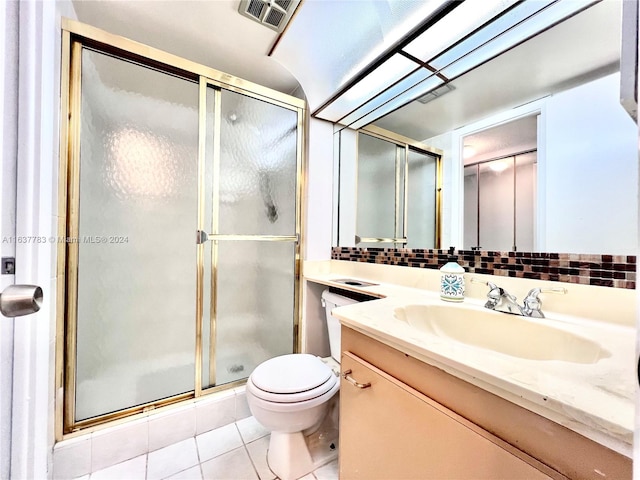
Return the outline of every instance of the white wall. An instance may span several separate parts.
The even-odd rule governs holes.
[[[18,60],[18,2],[1,2],[0,10],[0,56],[3,60],[3,68],[0,77],[0,118],[2,118],[2,128],[0,132],[0,217],[0,257],[15,257],[15,244],[10,241],[15,235],[16,167],[17,143]],[[14,320],[0,315],[0,478],[4,479],[9,478],[11,451],[11,424],[13,369]],[[15,275],[1,275],[0,280],[0,292],[13,283]]]
[[[307,210],[306,215],[305,237],[306,244],[304,256],[305,260],[329,260],[331,255],[332,237],[333,213],[332,207],[333,203],[333,124],[319,119],[310,118],[309,124],[309,134],[306,200],[305,205]]]
[[[455,232],[456,225],[462,233],[462,170],[458,167],[461,162],[459,148],[465,136],[524,116],[539,113],[538,140],[537,204],[534,210],[539,220],[535,226],[537,251],[587,253],[636,254],[637,237],[637,185],[638,177],[637,154],[637,134],[635,125],[618,103],[619,74],[613,74],[574,88],[495,115],[445,134],[452,135],[451,161],[456,172],[452,173],[452,208],[450,217],[446,208],[443,223],[452,225],[452,243],[457,246],[463,245],[463,237]],[[439,136],[424,142],[438,147]],[[445,194],[449,182],[445,164]]]
[[[356,172],[357,154],[357,131],[345,127],[340,133],[335,135],[340,135],[340,140],[339,157],[335,159],[338,162],[335,168],[339,168],[339,184],[335,187],[339,188],[338,202],[339,206],[339,211],[337,216],[336,223],[338,230],[338,246],[351,247],[355,246],[356,224],[357,190]]]
[[[540,249],[559,252],[637,254],[637,207],[638,175],[637,126],[618,103],[619,74],[614,74],[552,96],[547,100],[544,126],[547,156],[545,170],[540,172],[539,183],[546,185],[546,205],[544,210],[539,212],[547,232]]]
[[[53,2],[24,0],[17,3],[19,11],[17,52],[19,56],[18,85],[18,116],[11,121],[17,126],[17,137],[16,200],[16,236],[50,237],[57,233],[57,182],[60,73],[60,16],[75,17],[71,3],[67,1]],[[17,243],[15,283],[39,284],[44,290],[44,301],[39,313],[16,319],[14,329],[12,422],[11,437],[11,478],[18,479],[46,478],[51,475],[51,462],[54,437],[55,294],[56,290],[55,243]]]

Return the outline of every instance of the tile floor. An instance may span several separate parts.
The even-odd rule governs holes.
[[[269,441],[269,433],[252,416],[225,426],[148,453],[82,477],[75,480],[159,480],[163,479],[182,480],[272,480],[277,477],[268,468],[266,458]],[[306,476],[301,480],[338,480],[338,465],[336,459]]]

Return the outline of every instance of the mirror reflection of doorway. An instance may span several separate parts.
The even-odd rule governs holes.
[[[471,250],[523,251],[534,251],[536,234],[537,168],[537,115],[531,115],[491,128],[464,137],[464,249]]]

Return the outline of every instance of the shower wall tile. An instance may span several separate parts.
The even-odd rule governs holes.
[[[555,281],[568,283],[629,289],[636,289],[636,256],[620,255],[511,252],[456,250],[455,254],[466,272],[520,278]],[[333,247],[332,252],[332,259],[350,261],[434,269],[438,269],[446,263],[448,258],[448,250],[420,249],[368,248],[344,247]]]
[[[245,391],[245,387],[241,387],[236,390],[236,421],[251,416],[251,413],[248,404]]]
[[[101,431],[94,432],[92,435],[91,456],[91,471],[96,471],[138,456],[148,452],[149,442],[149,431],[148,418],[138,420]]]
[[[229,390],[216,395],[214,398],[203,399],[195,402],[196,435],[227,425],[235,421],[236,398],[236,394],[234,390]]]
[[[53,475],[54,480],[59,480],[79,477],[91,473],[91,439],[88,437],[77,438],[58,443],[55,447],[53,453],[54,464]]]
[[[75,479],[101,471],[146,454],[157,459],[159,452],[164,452],[173,445],[182,444],[192,438],[207,438],[207,433],[222,429],[228,432],[225,450],[235,448],[235,439],[241,439],[238,429],[233,425],[236,420],[241,420],[251,415],[246,401],[245,386],[218,392],[209,396],[161,411],[150,412],[135,420],[60,442],[53,449],[53,465],[52,470],[54,479]],[[246,421],[247,433],[257,435],[251,428],[250,422]]]
[[[157,417],[149,420],[149,451],[153,451],[192,437],[196,435],[196,412],[192,405],[185,408],[181,408],[177,411],[168,412]]]

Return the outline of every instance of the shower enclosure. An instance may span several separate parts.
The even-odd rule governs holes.
[[[381,247],[387,245],[410,248],[439,248],[440,234],[440,205],[441,161],[439,155],[428,151],[421,144],[386,137],[371,131],[360,130],[357,135],[357,177],[356,226],[356,244],[360,247]]]
[[[300,100],[72,21],[65,21],[63,35],[63,117],[61,139],[57,370],[58,412],[57,437],[118,418],[240,384],[262,360],[297,350],[302,160],[304,103]]]

